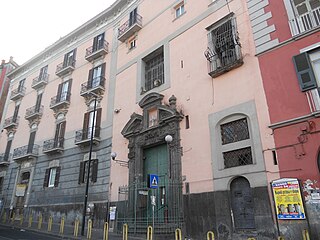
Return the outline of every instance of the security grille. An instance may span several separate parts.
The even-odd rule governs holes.
[[[248,127],[247,120],[246,118],[242,119],[241,119],[224,124],[221,125],[221,133],[222,145],[236,142],[250,138],[249,133]]]
[[[156,56],[145,63],[145,90],[147,91],[164,83],[164,57],[163,53],[161,53]]]
[[[225,152],[223,154],[225,168],[229,168],[239,166],[248,165],[253,163],[252,158],[251,147],[248,147],[244,148],[231,151]]]

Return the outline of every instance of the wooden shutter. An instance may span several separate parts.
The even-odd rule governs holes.
[[[18,91],[21,92],[24,86],[25,80],[24,78],[23,80],[22,80],[19,82]]]
[[[92,159],[92,167],[91,172],[92,170],[91,177],[91,181],[93,182],[97,182],[98,165],[98,159],[94,159],[93,161]]]
[[[93,76],[93,69],[90,69],[89,72],[87,85],[87,89],[91,89],[92,88]]]
[[[101,72],[100,85],[105,86],[105,73],[106,63],[103,63],[101,66]]]
[[[9,155],[12,143],[12,140],[8,140],[10,141],[7,141],[7,143],[4,156],[4,161],[9,161]]]
[[[35,111],[38,112],[40,111],[41,102],[42,98],[42,93],[41,93],[37,95],[36,106]]]
[[[55,178],[54,187],[58,187],[60,175],[61,167],[57,167],[56,170],[56,174]]]
[[[293,55],[293,60],[298,79],[301,91],[307,91],[312,89],[317,88],[317,85],[313,70],[310,62],[308,54],[305,52],[298,55],[294,56]]]
[[[72,79],[68,80],[68,91],[66,99],[69,101],[70,101],[71,93]]]
[[[84,183],[85,166],[85,162],[84,161],[80,162],[79,180],[78,181],[79,184]]]
[[[43,187],[48,187],[49,178],[50,172],[50,168],[48,168],[47,170],[46,168],[45,176],[44,180]]]
[[[27,153],[32,153],[33,151],[32,152],[33,148],[35,139],[36,131],[34,131],[30,133],[28,145]]]
[[[64,138],[66,125],[66,121],[65,121],[61,123],[60,124],[60,129],[58,137],[59,139],[59,147],[63,147],[64,143]]]
[[[93,40],[93,52],[95,52],[98,48],[98,37],[101,35],[96,36]]]
[[[13,122],[16,122],[18,115],[20,105],[16,105],[15,108],[13,118]]]
[[[101,117],[101,113],[102,109],[100,107],[98,110],[97,108],[96,114],[97,114],[96,118],[95,131],[95,137],[100,137],[100,133]]]
[[[62,90],[63,83],[59,84],[57,93],[56,102],[56,103],[60,102]]]
[[[90,112],[88,112],[84,114],[83,129],[82,140],[87,139],[88,133],[88,129],[89,131],[88,126]]]

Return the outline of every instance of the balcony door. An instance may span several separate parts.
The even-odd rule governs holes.
[[[57,148],[61,148],[63,147],[64,139],[65,130],[66,122],[64,121],[65,122],[61,122],[56,125],[56,130],[54,140],[54,148],[59,147]]]
[[[28,170],[27,172],[23,172],[20,176],[20,180],[18,186],[17,184],[16,197],[16,213],[15,213],[17,216],[23,214],[23,210],[26,200],[26,195],[30,179],[30,173]]]
[[[14,113],[12,121],[14,123],[18,122],[17,121],[18,114],[19,110],[20,104],[18,104],[15,106]]]
[[[66,81],[59,85],[58,90],[58,95],[57,99],[58,101],[56,102],[61,102],[70,100],[69,99],[69,95],[71,90],[71,80],[67,80],[69,81]]]
[[[34,142],[35,140],[36,131],[32,131],[30,134],[28,144],[27,150],[27,154],[33,153]]]
[[[94,38],[93,45],[93,52],[97,51],[98,50],[103,48],[104,40],[104,33],[103,33],[99,35]]]
[[[63,65],[64,68],[69,66],[73,66],[73,64],[75,57],[75,50],[74,50],[70,52],[66,54],[65,53]]]
[[[41,103],[42,99],[42,93],[39,93],[37,96],[36,104],[35,108],[35,112],[37,113],[40,112]]]
[[[137,15],[137,8],[134,9],[134,10],[130,12],[129,21],[129,27],[136,23]]]
[[[39,78],[40,80],[44,80],[46,78],[48,70],[48,66],[46,66],[40,69]]]
[[[20,81],[19,84],[18,88],[18,92],[22,92],[24,87],[25,81],[25,79],[24,79]]]

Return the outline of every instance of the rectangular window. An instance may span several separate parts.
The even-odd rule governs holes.
[[[58,187],[59,183],[61,167],[54,167],[46,169],[44,181],[43,187]]]
[[[99,35],[94,38],[93,43],[93,52],[94,52],[103,48],[104,46],[104,33],[103,33]]]
[[[25,81],[27,79],[23,79],[21,80],[20,80],[18,88],[18,92],[23,92]]]
[[[131,50],[135,48],[136,46],[136,38],[133,38],[129,40],[128,43],[129,50]]]
[[[143,59],[145,68],[145,91],[148,91],[163,84],[164,82],[164,56],[163,47],[161,47]]]
[[[175,17],[177,18],[181,16],[183,14],[184,14],[185,11],[184,4],[183,2],[181,3],[175,7]]]
[[[72,80],[71,79],[69,80],[64,82],[60,84],[59,85],[58,87],[57,102],[70,101],[71,91]]]
[[[209,31],[208,36],[208,47],[205,52],[205,56],[208,61],[209,75],[212,77],[216,77],[234,68],[241,66],[243,63],[238,35],[236,27],[236,19],[228,15],[227,17],[221,20],[206,29]]]
[[[7,143],[4,156],[4,161],[9,161],[10,152],[12,144],[12,139],[11,139],[7,141]]]
[[[63,148],[64,144],[64,138],[66,123],[66,121],[62,122],[61,122],[56,125],[56,130],[54,140],[54,146],[52,147],[57,148]]]
[[[64,68],[69,66],[73,66],[74,68],[75,64],[76,50],[76,49],[73,50],[69,52],[70,53],[65,54],[64,58],[63,67]]]
[[[104,63],[90,70],[89,73],[87,87],[87,89],[97,88],[96,87],[100,86],[104,87],[105,81],[105,69],[106,63]]]
[[[85,113],[84,117],[83,128],[82,140],[89,139],[91,138],[91,134],[93,134],[94,137],[100,137],[100,133],[101,115],[101,108],[97,109],[94,115],[94,111],[92,111]],[[92,127],[93,125],[93,129],[92,131]]]
[[[47,78],[48,66],[49,65],[45,66],[40,69],[39,78],[41,80],[45,80]]]
[[[13,120],[11,120],[15,123],[17,123],[18,115],[20,104],[16,104],[14,111]]]
[[[249,129],[247,118],[240,118],[220,125],[220,129],[222,150],[222,154],[224,161],[224,167],[228,168],[246,165],[253,164],[252,152],[251,148],[252,142],[250,138],[250,134]]]
[[[129,21],[129,27],[136,23],[137,21],[137,8],[134,9],[134,10],[130,12]]]
[[[87,170],[89,163],[88,159],[87,161],[84,161],[80,162],[79,180],[78,182],[79,184],[84,183],[86,182],[87,174]],[[90,168],[90,172],[91,182],[95,182],[97,181],[98,167],[98,159],[94,159],[92,160],[91,161]]]

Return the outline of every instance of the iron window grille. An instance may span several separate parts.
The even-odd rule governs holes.
[[[163,84],[164,82],[164,56],[163,52],[161,52],[149,60],[145,62],[145,90],[148,91]]]
[[[236,18],[229,18],[228,20],[224,21],[218,25],[214,25],[213,27],[209,27],[208,40],[208,47],[204,54],[208,62],[208,69],[210,77],[216,77],[234,68],[241,66],[243,62],[241,51],[241,45],[240,45],[238,33],[236,29]]]
[[[223,146],[225,144],[227,144],[237,142],[242,140],[249,139],[249,132],[247,120],[246,118],[242,119],[241,119],[224,124],[221,125],[221,136]]]
[[[227,152],[224,152],[223,155],[225,168],[229,168],[234,167],[248,165],[253,163],[252,158],[251,147],[246,147],[248,148],[244,148],[231,151]]]

